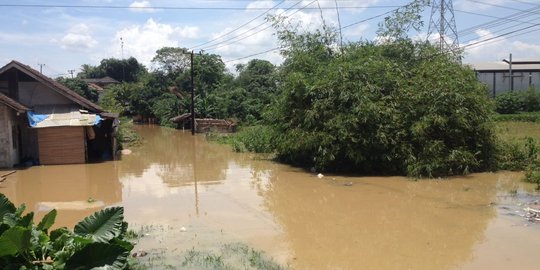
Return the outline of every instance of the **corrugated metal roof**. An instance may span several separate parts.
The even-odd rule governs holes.
[[[508,71],[509,69],[509,64],[501,61],[499,62],[486,62],[469,64],[474,70],[479,71]],[[540,64],[513,64],[512,66],[512,70],[515,71],[525,70],[529,71],[532,70],[536,70],[540,71]]]
[[[64,106],[41,106],[34,108],[33,113],[40,115],[47,115],[47,118],[35,124],[32,128],[58,127],[65,126],[92,126],[96,123],[97,115],[86,112],[74,107]]]

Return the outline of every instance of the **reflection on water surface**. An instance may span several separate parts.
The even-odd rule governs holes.
[[[348,177],[326,176],[320,179],[304,171],[268,161],[251,154],[235,154],[228,147],[207,142],[203,136],[152,126],[139,126],[138,130],[144,140],[144,144],[120,161],[83,165],[35,167],[19,171],[0,186],[0,190],[17,204],[26,203],[29,210],[37,211],[41,216],[53,207],[59,209],[58,226],[72,226],[83,217],[104,206],[121,205],[132,228],[148,233],[135,248],[156,251],[165,263],[174,264],[186,249],[212,250],[228,243],[241,242],[262,250],[283,264],[298,269],[518,269],[535,268],[534,260],[540,250],[540,225],[529,224],[517,215],[504,214],[501,210],[505,204],[516,206],[519,202],[508,199],[508,191],[517,188],[520,194],[534,193],[531,186],[519,182],[521,175],[517,173],[486,173],[448,180],[411,181],[401,177]]]

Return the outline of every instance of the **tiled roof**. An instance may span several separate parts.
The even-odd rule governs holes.
[[[91,78],[81,79],[84,81],[88,83],[93,83],[110,84],[116,84],[120,82],[108,76],[105,77],[101,78]]]

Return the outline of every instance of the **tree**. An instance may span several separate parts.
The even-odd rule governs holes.
[[[81,66],[81,72],[77,74],[77,77],[82,78],[101,78],[107,76],[112,78],[121,82],[136,82],[142,76],[148,72],[145,67],[137,61],[134,57],[131,57],[127,59],[120,59],[112,58],[106,59],[102,59],[99,66],[93,66],[86,64]]]
[[[97,91],[88,87],[88,84],[79,78],[68,78],[60,77],[55,80],[68,88],[74,91],[80,95],[93,102],[97,102],[98,100],[99,95]]]
[[[187,50],[186,48],[174,47],[164,47],[157,50],[156,54],[152,60],[153,65],[157,68],[155,69],[172,78],[176,77],[190,67],[190,58],[188,54],[186,54]]]
[[[486,94],[484,86],[477,81],[473,71],[456,62],[453,55],[440,54],[434,46],[420,42],[415,42],[398,34],[399,39],[377,44],[368,42],[349,43],[338,53],[331,33],[318,32],[301,34],[281,30],[279,36],[286,58],[281,69],[278,95],[265,119],[275,132],[276,153],[279,160],[292,164],[309,167],[313,166],[322,171],[347,171],[372,174],[403,174],[415,177],[432,177],[461,174],[493,168],[496,146],[495,133],[490,121],[492,104]]]

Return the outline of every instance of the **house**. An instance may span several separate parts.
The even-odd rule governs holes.
[[[536,87],[540,86],[540,61],[529,59],[523,59],[519,60],[505,60],[498,62],[490,62],[471,64],[472,68],[476,71],[478,80],[486,84],[490,95],[495,96],[504,92],[525,90],[531,87]]]
[[[28,66],[16,61],[12,61],[6,65],[0,68],[0,167],[12,167],[17,165],[54,164],[72,164],[113,158],[116,146],[114,135],[118,121],[116,115],[108,113],[98,106],[59,83],[45,76]]]
[[[236,131],[236,124],[232,121],[222,119],[200,118],[195,118],[194,125],[195,123],[195,132],[200,133],[216,132],[227,133],[232,133]],[[191,113],[185,113],[172,118],[171,117],[170,121],[176,124],[176,128],[180,128],[184,129],[188,128],[191,129]]]
[[[85,82],[86,82],[89,88],[97,91],[99,96],[100,101],[108,86],[113,85],[121,83],[120,82],[108,76],[101,78],[89,78],[81,79]]]

